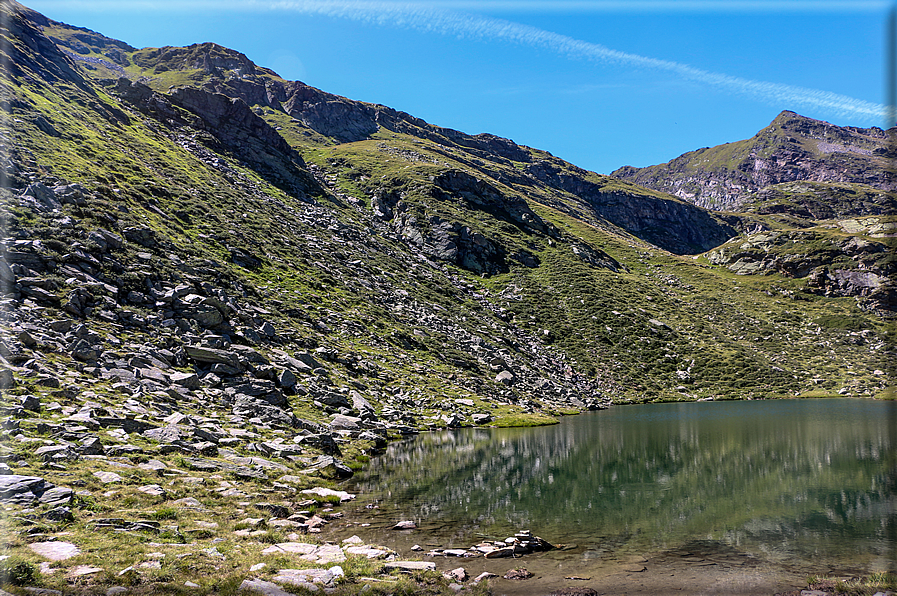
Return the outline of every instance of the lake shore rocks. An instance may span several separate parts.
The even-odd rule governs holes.
[[[542,552],[555,549],[556,546],[541,538],[532,534],[530,530],[523,530],[502,541],[485,541],[472,546],[466,549],[451,548],[445,549],[432,549],[425,553],[428,557],[484,557],[488,559],[513,558],[536,552]]]

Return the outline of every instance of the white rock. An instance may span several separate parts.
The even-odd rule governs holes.
[[[478,583],[483,580],[495,577],[498,577],[498,575],[490,572],[484,572],[480,574],[473,580],[474,583]]]
[[[240,591],[251,591],[259,593],[265,596],[291,596],[293,595],[283,590],[276,584],[259,579],[255,579],[251,580],[247,579],[242,582],[239,588]]]
[[[90,566],[86,565],[81,565],[73,568],[69,573],[69,577],[78,577],[98,573],[103,571],[103,568]]]
[[[73,544],[66,542],[40,542],[27,545],[32,551],[41,556],[52,561],[61,561],[75,556],[81,553],[80,549]]]
[[[120,482],[124,479],[119,475],[117,473],[105,471],[92,472],[94,476],[104,483]]]
[[[349,501],[357,497],[356,495],[343,491],[338,491],[321,487],[315,487],[315,488],[303,490],[301,494],[314,494],[322,497],[333,496],[339,497],[341,502]]]
[[[383,564],[387,568],[394,569],[417,570],[435,570],[436,564],[432,562],[418,561],[394,561]]]

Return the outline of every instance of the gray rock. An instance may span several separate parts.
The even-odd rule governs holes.
[[[313,370],[322,367],[321,363],[314,358],[310,353],[306,352],[296,352],[295,355],[295,359],[302,363],[310,369]]]
[[[85,362],[96,361],[102,354],[102,347],[98,346],[92,345],[84,339],[78,339],[68,348],[73,358]]]
[[[254,398],[259,399],[273,406],[282,407],[286,406],[288,402],[286,397],[278,390],[274,382],[266,380],[254,380],[254,381],[230,386],[225,389],[225,393],[230,396],[236,401],[247,398]]]
[[[25,395],[20,398],[20,405],[26,410],[37,412],[41,412],[41,402],[39,397],[32,395]]]
[[[347,396],[339,393],[331,392],[323,392],[315,396],[315,400],[320,402],[325,405],[337,408],[350,408],[351,404],[348,399]]]
[[[246,579],[240,584],[239,589],[241,591],[247,591],[259,593],[265,596],[292,596],[292,593],[282,590],[277,584],[259,579]]]
[[[128,241],[132,242],[144,247],[150,248],[156,245],[156,235],[155,231],[147,227],[128,227],[123,230],[123,234]]]
[[[311,466],[301,472],[308,474],[315,473],[336,478],[350,478],[354,473],[350,468],[335,458],[330,456],[322,456]]]
[[[49,510],[43,514],[44,519],[55,522],[73,522],[75,518],[68,506],[60,506]]]
[[[167,493],[164,488],[157,484],[150,485],[140,486],[137,490],[145,494],[152,496],[166,497]]]
[[[200,385],[199,377],[195,373],[176,372],[169,374],[169,381],[174,384],[180,385],[189,389],[198,389]]]
[[[509,386],[513,384],[515,380],[514,375],[510,372],[506,370],[499,372],[495,377],[495,381]]]
[[[35,205],[42,210],[60,209],[62,205],[57,199],[55,192],[40,182],[29,184],[21,195],[24,197],[32,197],[35,201]]]
[[[294,388],[297,382],[297,378],[293,372],[288,369],[283,369],[277,376],[277,385],[283,388],[288,389]]]
[[[96,471],[92,474],[103,483],[113,483],[122,482],[124,479],[118,474],[113,472],[105,471]]]
[[[359,430],[362,421],[360,418],[338,414],[336,414],[330,424],[330,428],[333,430],[347,430],[352,431]]]
[[[28,545],[29,549],[40,556],[52,561],[62,561],[73,557],[81,553],[78,547],[71,543],[60,541],[42,542],[32,543]]]
[[[176,426],[167,426],[163,427],[150,429],[142,433],[144,437],[157,442],[170,444],[180,441],[185,438],[186,432]]]
[[[132,418],[108,417],[99,417],[95,420],[102,428],[117,427],[122,429],[128,433],[142,433],[153,428],[158,428],[153,424],[145,421]]]
[[[330,433],[325,432],[323,433],[304,436],[302,442],[319,448],[327,455],[342,455],[338,445]]]
[[[207,456],[213,457],[218,455],[218,448],[216,444],[212,442],[206,441],[194,443],[189,446],[191,450],[201,454]]]
[[[455,413],[451,413],[449,414],[444,414],[440,416],[440,420],[443,422],[446,427],[453,428],[461,426],[463,422],[463,417]]]
[[[97,436],[90,436],[82,441],[77,450],[83,455],[103,455],[105,452],[102,442]]]
[[[391,562],[387,562],[383,565],[388,569],[398,569],[414,571],[427,570],[436,570],[436,564],[432,562],[420,561],[393,561]]]
[[[64,487],[55,487],[47,490],[40,496],[39,501],[42,503],[52,506],[67,506],[72,504],[74,494],[71,488]]]
[[[237,369],[241,369],[239,358],[236,353],[229,351],[198,346],[185,346],[184,349],[188,357],[196,362],[213,364],[218,363],[227,365]]]
[[[45,445],[35,450],[34,455],[42,457],[44,461],[57,461],[76,460],[80,457],[77,451],[70,445]]]
[[[374,415],[374,407],[357,391],[351,391],[350,396],[352,400],[352,408],[354,409],[363,415]]]

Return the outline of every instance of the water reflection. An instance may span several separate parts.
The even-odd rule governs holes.
[[[891,427],[897,403],[850,400],[692,403],[616,407],[607,411],[565,419],[560,425],[535,429],[475,429],[427,434],[390,448],[357,483],[364,492],[383,492],[385,500],[416,519],[437,520],[500,535],[516,528],[529,528],[557,541],[636,548],[671,548],[693,539],[718,539],[767,557],[870,570],[894,560],[897,499],[895,492],[895,441]]]

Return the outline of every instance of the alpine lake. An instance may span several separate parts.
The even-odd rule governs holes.
[[[537,594],[568,585],[601,586],[604,593],[771,593],[802,583],[810,575],[848,576],[895,570],[897,555],[897,402],[862,399],[803,399],[628,405],[561,419],[560,424],[533,428],[470,429],[430,432],[393,444],[343,488],[361,495],[354,505],[367,523],[357,532],[396,550],[400,557],[433,560],[441,570],[464,566],[471,573],[526,567],[538,574],[533,582],[501,582],[496,593]],[[560,547],[500,563],[498,559],[423,556],[428,549],[467,548],[483,540],[500,540],[526,529]],[[399,532],[390,528],[400,520],[414,520],[418,529]],[[412,552],[420,544],[425,552]]]

